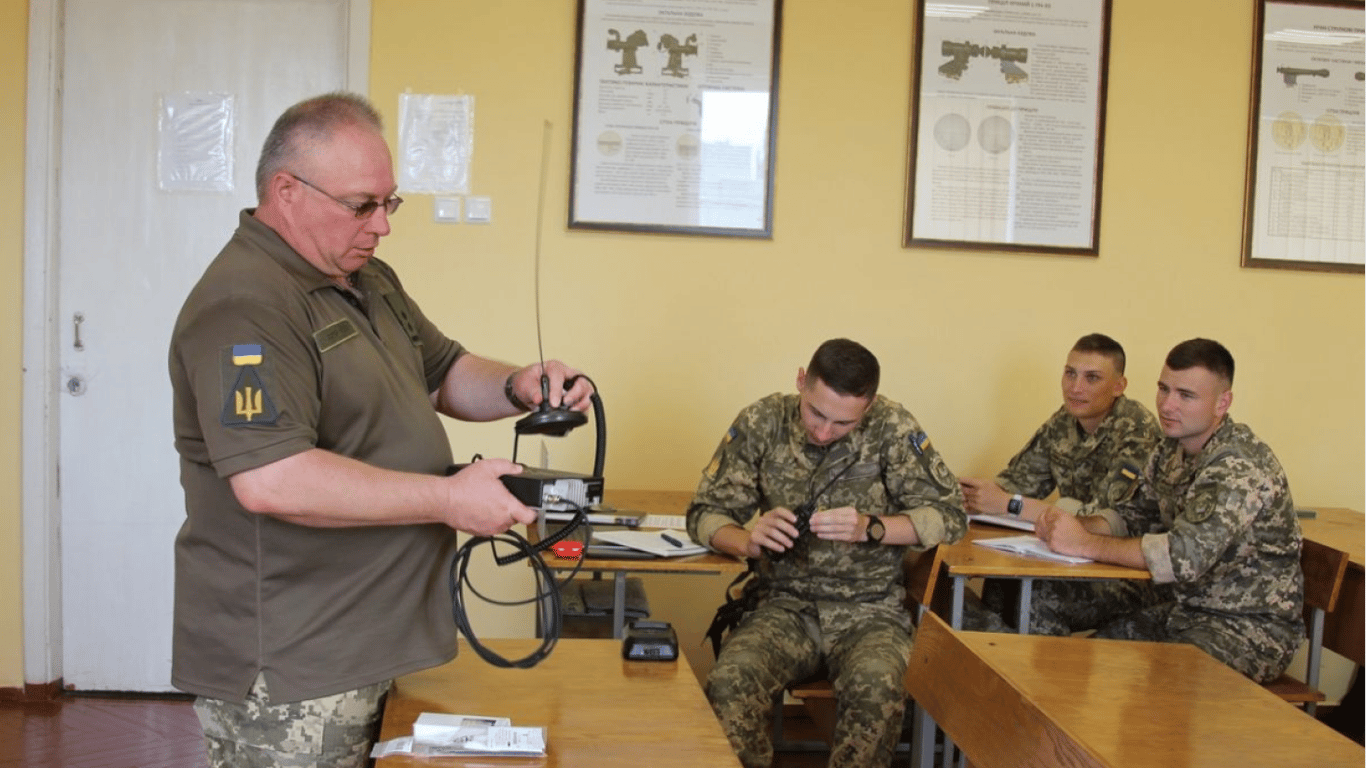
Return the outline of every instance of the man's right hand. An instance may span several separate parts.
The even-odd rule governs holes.
[[[475,461],[448,479],[447,526],[477,536],[490,536],[503,533],[516,524],[533,524],[537,518],[537,513],[517,500],[502,483],[500,476],[521,473],[522,466],[505,459],[494,458]]]
[[[781,507],[769,510],[758,518],[750,534],[751,552],[747,553],[749,557],[760,557],[764,549],[776,552],[782,552],[794,546],[800,535],[797,525],[797,518],[794,511]]]
[[[959,478],[960,485],[965,499],[965,505],[968,512],[974,514],[1005,515],[1010,497],[1001,487],[992,480],[972,478]]]

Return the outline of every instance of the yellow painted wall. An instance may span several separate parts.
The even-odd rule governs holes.
[[[1058,405],[1060,367],[1073,340],[1090,331],[1108,332],[1128,348],[1130,394],[1150,406],[1166,350],[1186,337],[1205,336],[1225,342],[1238,361],[1233,416],[1253,427],[1279,454],[1299,504],[1363,508],[1363,289],[1361,276],[1244,269],[1239,264],[1251,68],[1252,4],[1209,0],[1116,1],[1112,25],[1100,256],[1092,258],[902,248],[914,2],[907,0],[785,0],[781,50],[774,230],[772,241],[571,231],[566,228],[576,3],[560,0],[475,4],[374,0],[371,96],[393,124],[400,93],[469,94],[476,100],[472,193],[492,197],[492,225],[437,225],[428,196],[410,194],[383,254],[397,265],[429,315],[472,348],[521,363],[535,358],[533,258],[543,120],[554,123],[542,251],[542,306],[545,352],[585,368],[600,386],[610,424],[605,477],[609,488],[690,488],[737,409],[767,392],[792,389],[794,374],[822,339],[843,335],[865,342],[883,360],[883,393],[906,403],[930,432],[952,469],[962,474],[994,474]],[[694,668],[710,667],[699,637],[728,579],[647,578],[652,610],[676,624]],[[502,424],[450,429],[457,455],[507,452],[511,429]],[[577,434],[548,444],[553,467],[580,470],[590,465],[591,436]],[[498,635],[499,622],[479,616],[474,625]],[[524,444],[519,459],[539,460]]]
[[[0,92],[11,94],[0,103],[0,178],[11,196],[8,204],[0,207],[0,268],[8,277],[0,285],[2,314],[0,326],[10,330],[0,335],[0,360],[11,361],[0,367],[0,392],[12,393],[0,399],[0,422],[10,426],[0,432],[0,688],[23,685],[23,663],[20,477],[21,348],[24,214],[21,195],[24,185],[24,137],[27,59],[27,2],[0,2]]]
[[[537,189],[543,120],[554,124],[542,254],[542,293],[545,353],[582,365],[601,387],[609,424],[608,487],[691,488],[721,433],[740,406],[770,391],[792,389],[795,371],[824,338],[844,334],[866,343],[883,360],[885,393],[906,403],[926,425],[952,468],[962,473],[994,473],[1059,403],[1057,384],[1065,352],[1076,337],[1096,329],[1115,336],[1129,349],[1131,394],[1150,406],[1161,359],[1175,342],[1198,335],[1222,340],[1239,362],[1232,413],[1271,443],[1285,465],[1300,504],[1363,506],[1363,293],[1361,276],[1247,269],[1239,267],[1252,25],[1251,7],[1235,13],[1221,0],[1117,2],[1113,19],[1100,256],[1092,258],[902,248],[913,2],[787,0],[781,48],[774,238],[770,241],[575,231],[565,228],[576,4],[559,0],[474,4],[375,0],[371,96],[394,123],[401,92],[473,95],[476,103],[472,192],[492,197],[493,224],[435,224],[430,196],[412,194],[384,248],[429,314],[469,347],[520,362],[535,359],[533,264]],[[507,451],[512,437],[507,425],[452,429],[458,453]],[[552,462],[571,470],[592,445],[576,435],[550,446]]]
[[[429,316],[476,351],[522,363],[536,358],[533,282],[536,202],[543,120],[555,125],[541,258],[545,352],[584,367],[602,389],[609,427],[606,483],[615,488],[690,488],[737,409],[766,392],[792,389],[794,374],[820,340],[843,334],[866,343],[884,362],[883,393],[906,403],[926,426],[951,467],[962,474],[993,474],[1058,404],[1057,378],[1068,346],[1081,334],[1102,330],[1129,349],[1131,394],[1149,404],[1162,357],[1175,342],[1197,335],[1223,340],[1239,363],[1232,414],[1253,427],[1279,453],[1299,504],[1363,507],[1363,293],[1361,276],[1244,269],[1239,266],[1252,24],[1252,4],[1204,0],[1116,1],[1112,34],[1100,257],[1088,258],[901,248],[914,3],[909,0],[786,0],[780,78],[774,236],[771,241],[570,231],[565,228],[575,12],[572,0],[473,3],[374,0],[371,95],[394,128],[400,92],[475,96],[474,193],[492,197],[493,223],[482,226],[433,223],[430,197],[411,194],[383,248]],[[0,442],[0,464],[8,474],[0,511],[0,688],[22,684],[19,584],[18,438]],[[22,93],[25,50],[23,2],[0,3],[1,71],[12,93]],[[22,181],[22,99],[0,104],[0,171],[16,190]],[[510,454],[513,438],[508,424],[452,427],[456,456]],[[0,213],[10,243],[10,328],[19,328],[22,212],[12,205]],[[553,467],[585,470],[591,463],[591,429],[545,443]],[[18,333],[0,340],[9,390],[19,392]],[[540,442],[522,444],[519,459],[539,464]],[[719,586],[691,591],[711,604]],[[18,396],[7,403],[11,424],[18,422]]]

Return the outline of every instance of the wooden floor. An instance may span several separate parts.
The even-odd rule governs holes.
[[[0,768],[199,768],[207,765],[199,723],[188,699],[121,698],[84,696],[64,696],[51,702],[0,702]]]

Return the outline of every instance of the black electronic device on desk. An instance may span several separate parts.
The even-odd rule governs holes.
[[[626,660],[648,661],[672,661],[678,659],[678,643],[676,633],[672,626],[667,622],[648,620],[637,620],[629,624],[624,635],[622,654]]]

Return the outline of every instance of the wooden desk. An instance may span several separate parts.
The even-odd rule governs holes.
[[[588,557],[583,559],[581,572],[588,572],[598,575],[610,573],[614,578],[612,623],[614,638],[622,638],[624,633],[626,580],[629,573],[684,574],[703,574],[742,573],[747,567],[745,562],[729,556],[709,552],[705,554],[672,558],[632,559],[611,559]],[[652,491],[625,490],[604,492],[604,504],[625,510],[641,511],[646,513],[679,515],[684,513],[694,494],[690,491]],[[573,570],[577,563],[546,552],[540,556],[552,570],[563,572]],[[534,537],[535,531],[529,530],[530,537]]]
[[[1166,768],[1173,766],[1237,766],[1241,768],[1299,766],[1362,766],[1366,753],[1357,745],[1191,645],[951,631],[937,616],[929,615],[917,634],[906,678],[907,691],[929,712],[977,768],[1083,767]]]
[[[1151,580],[1151,574],[1148,570],[1095,562],[1074,564],[1012,554],[974,544],[978,539],[1021,535],[1021,531],[983,524],[972,523],[966,536],[956,544],[938,546],[940,569],[952,579],[952,600],[950,612],[950,626],[955,629],[961,628],[967,583],[971,578],[982,577],[1015,579],[1020,581],[1018,608],[1018,631],[1022,636],[1028,632],[1034,579],[1074,579],[1085,580],[1128,579]],[[933,757],[934,725],[926,710],[919,708],[914,727],[914,760],[918,765],[927,766]],[[950,751],[951,741],[947,737],[944,742],[946,752]]]
[[[939,546],[941,567],[953,581],[953,598],[950,619],[951,627],[961,627],[964,596],[968,579],[979,577],[1018,579],[1021,583],[1019,602],[1019,633],[1028,633],[1032,587],[1034,579],[1065,579],[1088,580],[1125,579],[1151,580],[1151,575],[1147,570],[1096,562],[1075,564],[1016,555],[974,544],[977,539],[1021,535],[1020,531],[973,523],[965,537],[956,544]]]
[[[1360,665],[1366,664],[1366,640],[1363,636],[1363,628],[1366,624],[1366,526],[1362,525],[1366,517],[1354,510],[1342,508],[1314,508],[1317,517],[1299,520],[1304,538],[1347,552],[1350,558],[1337,609],[1326,617],[1323,645]]]
[[[632,662],[621,659],[621,643],[614,640],[562,639],[548,658],[531,669],[504,669],[487,664],[463,642],[459,656],[447,665],[398,678],[383,711],[382,741],[411,734],[413,721],[424,711],[509,717],[514,725],[547,727],[547,756],[539,758],[419,758],[395,755],[377,760],[376,768],[524,767],[551,768],[694,768],[698,766],[739,768],[739,763],[684,657],[675,662]],[[539,640],[487,640],[483,644],[507,658],[524,657],[538,646]]]

